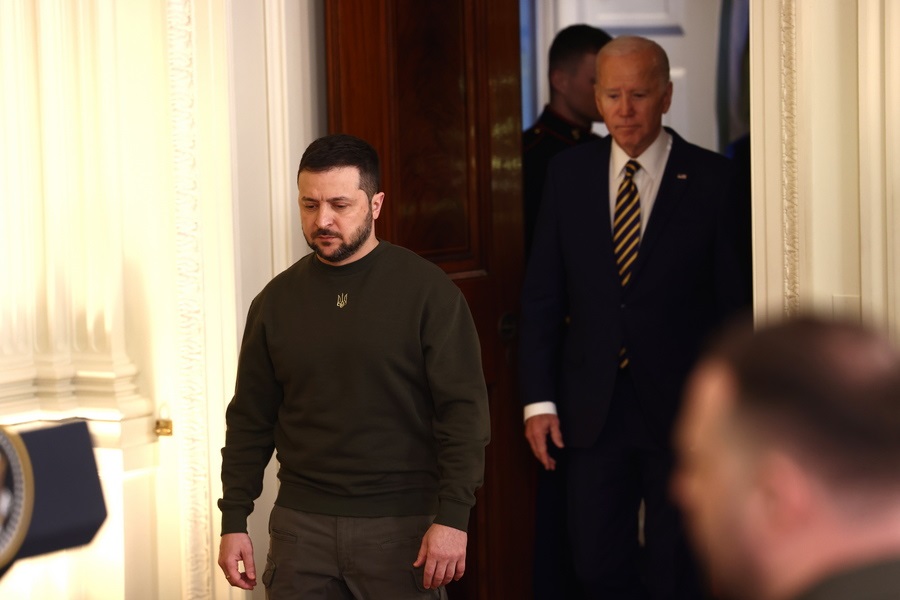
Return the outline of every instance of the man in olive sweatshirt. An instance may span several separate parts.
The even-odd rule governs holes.
[[[367,142],[349,135],[330,135],[312,142],[302,157],[298,172],[299,204],[303,234],[313,251],[271,281],[251,303],[240,353],[235,393],[226,413],[227,430],[223,458],[222,535],[218,562],[232,586],[251,590],[258,580],[246,520],[262,488],[263,472],[274,450],[278,458],[280,487],[270,519],[270,548],[262,579],[269,598],[446,598],[445,585],[465,573],[467,522],[484,470],[484,449],[490,435],[487,397],[476,330],[463,294],[440,268],[409,251],[377,238],[373,227],[383,205],[377,153]]]

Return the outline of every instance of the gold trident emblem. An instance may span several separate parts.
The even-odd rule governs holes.
[[[347,293],[343,293],[345,294],[338,294],[337,299],[337,307],[342,308],[346,306],[347,302]]]

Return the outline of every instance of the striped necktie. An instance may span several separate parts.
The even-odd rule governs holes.
[[[639,192],[633,178],[635,174],[640,168],[639,162],[630,159],[625,167],[625,174],[617,192],[613,230],[613,240],[615,256],[621,283],[625,287],[630,280],[632,267],[638,253],[641,223]]]
[[[618,189],[615,207],[613,229],[613,239],[614,251],[618,272],[622,286],[625,287],[630,281],[633,265],[638,253],[641,229],[640,201],[638,189],[634,181],[634,175],[640,168],[640,164],[634,160],[629,160],[625,167],[625,173],[622,181]],[[630,363],[624,345],[619,352],[619,368],[625,368]]]

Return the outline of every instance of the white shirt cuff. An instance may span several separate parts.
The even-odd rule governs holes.
[[[527,420],[532,417],[543,414],[548,414],[557,415],[557,410],[554,402],[547,401],[545,402],[538,402],[525,405],[524,410],[524,420]]]

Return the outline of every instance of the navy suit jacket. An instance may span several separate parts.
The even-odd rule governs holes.
[[[590,447],[600,434],[611,400],[618,369],[618,350],[626,345],[635,388],[650,429],[666,444],[680,404],[683,384],[708,335],[726,319],[748,305],[749,295],[739,260],[736,210],[743,197],[733,191],[733,171],[728,158],[693,145],[668,129],[674,140],[628,287],[621,287],[612,246],[609,200],[610,137],[563,151],[551,160],[522,293],[522,318],[519,352],[520,390],[525,404],[546,401],[556,402],[565,443],[572,447]]]

